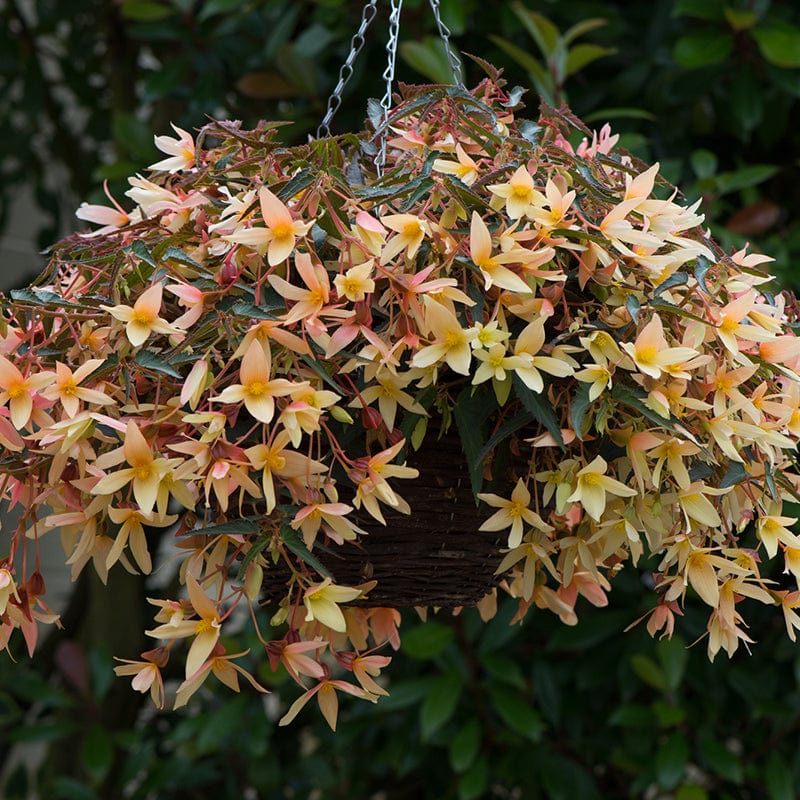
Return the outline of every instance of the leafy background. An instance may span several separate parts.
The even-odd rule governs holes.
[[[584,608],[580,625],[568,629],[542,611],[521,626],[510,626],[511,604],[486,626],[473,610],[423,624],[407,613],[402,646],[389,671],[392,696],[376,705],[345,703],[336,736],[310,708],[287,731],[274,722],[299,691],[285,676],[259,675],[274,691],[265,699],[208,690],[184,713],[157,713],[111,674],[112,654],[131,656],[147,645],[137,639],[150,614],[143,598],[156,589],[124,573],[112,577],[113,604],[89,575],[79,581],[65,616],[66,630],[49,640],[32,663],[14,642],[0,667],[0,796],[93,799],[312,797],[337,798],[553,798],[634,797],[685,800],[797,797],[800,784],[800,653],[767,616],[753,624],[754,653],[708,664],[699,621],[687,612],[673,641],[652,641],[642,626],[621,633],[641,613],[646,568],[617,575],[610,609]],[[345,0],[5,0],[0,18],[0,230],[25,189],[42,212],[39,242],[43,247],[76,225],[72,212],[81,200],[101,202],[103,180],[121,198],[126,177],[157,158],[151,136],[168,132],[169,121],[190,129],[208,117],[287,120],[286,141],[301,142],[315,131],[359,20],[362,4]],[[662,169],[690,201],[701,197],[709,225],[727,248],[749,241],[776,258],[775,271],[785,286],[800,288],[800,167],[795,133],[800,123],[800,5],[792,2],[701,0],[492,2],[442,0],[442,15],[460,52],[478,55],[503,68],[510,83],[528,87],[527,105],[565,100],[595,128],[609,120],[626,148]],[[426,1],[405,0],[397,77],[408,82],[450,82],[449,69]],[[382,3],[334,124],[334,132],[361,128],[368,97],[381,96],[388,3]],[[463,55],[467,85],[483,77],[479,66]],[[243,634],[228,649],[258,646]]]

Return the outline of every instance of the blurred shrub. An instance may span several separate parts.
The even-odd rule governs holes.
[[[800,701],[800,654],[765,614],[765,627],[749,629],[759,643],[754,652],[709,664],[703,641],[690,646],[703,629],[702,614],[681,618],[673,640],[653,641],[642,627],[621,631],[643,611],[636,573],[618,574],[609,609],[583,608],[579,625],[568,629],[546,612],[530,614],[524,626],[509,626],[515,604],[502,604],[497,618],[485,626],[472,609],[455,618],[445,614],[421,626],[408,615],[401,653],[393,658],[389,697],[374,705],[343,703],[337,733],[333,735],[315,709],[304,710],[291,730],[277,728],[275,721],[300,692],[292,681],[273,680],[271,696],[217,694],[209,684],[189,711],[158,713],[148,705],[137,723],[128,727],[98,720],[97,708],[108,699],[109,654],[100,646],[88,652],[88,693],[80,697],[63,678],[39,676],[27,662],[0,661],[0,741],[44,743],[55,753],[76,744],[77,762],[54,769],[52,758],[29,778],[21,767],[11,772],[1,793],[5,800],[23,800],[36,779],[40,796],[89,800],[100,798],[224,800],[253,797],[430,799],[509,798],[564,800],[603,798],[674,798],[678,800],[792,800],[800,781],[796,749]],[[256,641],[238,641],[231,647],[258,646]]]

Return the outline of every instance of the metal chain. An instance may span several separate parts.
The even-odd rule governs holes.
[[[396,57],[399,38],[399,23],[403,0],[390,0],[391,6],[391,13],[389,19],[389,38],[386,46],[387,60],[387,65],[382,76],[385,82],[386,90],[381,102],[381,106],[383,110],[383,121],[378,151],[375,158],[375,164],[378,176],[382,178],[386,159],[388,128],[388,120],[392,102],[392,88],[394,81]]]
[[[326,113],[317,130],[317,139],[330,134],[329,124],[342,103],[342,91],[354,73],[353,64],[365,43],[364,35],[377,13],[377,0],[369,0],[362,10],[361,22],[359,28],[352,38],[350,50],[346,59],[339,72],[338,81],[328,100]]]
[[[441,38],[444,44],[446,56],[453,76],[454,85],[464,89],[460,60],[450,45],[450,38],[451,32],[440,17],[440,0],[429,0],[439,32]]]

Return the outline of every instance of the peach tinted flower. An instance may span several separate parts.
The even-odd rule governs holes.
[[[299,386],[284,379],[270,379],[270,363],[261,345],[255,340],[251,342],[242,360],[239,372],[241,383],[226,387],[219,396],[211,400],[223,403],[234,403],[243,402],[249,413],[260,422],[269,423],[275,414],[275,397],[286,396]]]
[[[100,306],[116,319],[126,323],[126,335],[132,346],[141,346],[154,332],[169,335],[181,332],[160,317],[163,288],[162,283],[156,283],[139,296],[132,307],[125,305],[119,305],[112,307]]]

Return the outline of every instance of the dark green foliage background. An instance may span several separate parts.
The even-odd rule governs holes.
[[[287,730],[274,722],[299,692],[295,684],[258,672],[274,691],[265,702],[251,693],[204,692],[186,712],[155,714],[111,674],[111,654],[133,657],[147,644],[139,641],[147,587],[118,575],[111,589],[122,603],[116,613],[95,613],[107,599],[87,577],[81,580],[71,614],[75,621],[32,663],[13,645],[16,661],[0,658],[0,794],[8,800],[27,798],[36,783],[41,797],[92,800],[96,798],[410,798],[712,798],[789,800],[799,795],[800,653],[770,608],[752,617],[753,652],[708,664],[702,640],[702,613],[690,609],[672,642],[651,640],[642,625],[623,635],[623,628],[648,609],[641,598],[648,573],[631,571],[615,577],[610,609],[583,607],[579,626],[566,629],[547,612],[532,612],[524,626],[508,627],[513,604],[503,604],[497,619],[484,627],[473,610],[420,625],[407,614],[402,649],[389,669],[391,697],[375,705],[345,701],[335,737],[311,707]],[[189,129],[212,117],[291,120],[286,141],[302,141],[316,129],[362,10],[359,2],[284,0],[5,0],[0,18],[0,226],[25,185],[47,215],[40,237],[43,246],[76,225],[71,215],[80,200],[102,201],[103,179],[121,199],[126,177],[157,158],[152,133],[167,133],[170,120]],[[502,66],[511,85],[536,86],[553,100],[567,99],[576,112],[598,129],[607,119],[635,154],[654,162],[692,199],[701,198],[709,225],[728,248],[750,240],[777,259],[776,271],[786,284],[800,287],[800,161],[800,5],[790,0],[654,0],[650,2],[441,0],[456,47]],[[405,0],[397,77],[406,82],[447,81],[448,75],[428,5],[421,0]],[[380,96],[388,2],[383,1],[333,127],[334,132],[361,128],[368,97]],[[569,46],[590,45],[576,55],[553,49],[548,64],[530,30],[530,12],[539,12],[554,26],[538,33],[563,32],[582,20],[601,17],[609,23],[578,36]],[[19,741],[43,744],[46,758],[28,771],[8,759]],[[468,85],[482,79],[480,67],[464,57]],[[243,637],[228,643],[232,650],[259,646]],[[92,607],[91,625],[76,622]],[[582,67],[579,58],[605,54]]]

